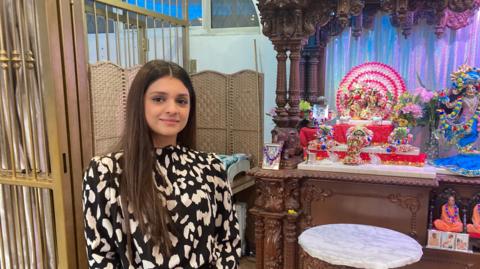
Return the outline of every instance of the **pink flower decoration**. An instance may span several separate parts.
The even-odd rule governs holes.
[[[433,98],[434,94],[433,92],[429,91],[426,89],[422,87],[421,87],[414,89],[414,95],[420,97],[421,102],[426,103],[430,101]]]
[[[413,117],[417,119],[422,117],[423,116],[423,112],[421,106],[420,106],[416,104],[407,104],[406,106],[401,109],[402,113],[406,114],[411,113]]]

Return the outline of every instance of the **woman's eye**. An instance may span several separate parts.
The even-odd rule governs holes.
[[[165,100],[165,98],[161,96],[156,96],[158,97],[154,97],[153,96],[152,101],[159,103],[160,102],[164,102]]]
[[[180,99],[177,99],[177,102],[182,105],[186,105],[190,102],[189,101],[188,99],[182,99],[184,98]]]

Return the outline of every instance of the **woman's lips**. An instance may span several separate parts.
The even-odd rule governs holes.
[[[167,124],[173,124],[171,125],[178,123],[179,121],[180,120],[170,119],[161,119],[159,120]]]

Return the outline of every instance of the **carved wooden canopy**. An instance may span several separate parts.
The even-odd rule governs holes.
[[[274,43],[308,37],[314,33],[317,28],[326,26],[329,22],[338,33],[349,25],[361,28],[363,24],[368,27],[371,23],[371,18],[378,10],[390,13],[392,25],[401,28],[404,35],[408,36],[412,28],[419,20],[424,19],[430,24],[437,35],[443,34],[445,28],[458,29],[468,25],[470,19],[480,4],[480,0],[260,0],[258,5],[261,15],[261,22],[263,26],[263,33],[271,39]]]

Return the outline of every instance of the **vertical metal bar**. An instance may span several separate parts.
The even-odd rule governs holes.
[[[137,12],[136,13],[136,40],[137,48],[136,53],[137,55],[136,60],[136,64],[140,64],[140,60],[141,52],[142,48],[140,40],[141,40],[141,36],[139,32],[139,16]],[[137,2],[137,7],[138,5],[138,0],[136,0]],[[133,41],[135,41],[134,39]]]
[[[116,41],[116,54],[117,59],[116,63],[121,66],[122,65],[121,61],[120,46],[120,41],[119,24],[119,12],[118,8],[115,8],[116,16],[116,27],[115,31]]]
[[[15,147],[17,140],[14,132],[14,128],[12,115],[10,98],[9,91],[10,87],[8,86],[10,74],[9,70],[12,66],[10,62],[12,60],[7,56],[9,56],[4,43],[3,34],[3,24],[8,25],[6,22],[6,14],[2,13],[0,17],[0,67],[3,74],[3,87],[0,88],[5,90],[5,96],[6,100],[2,100],[1,104],[6,104],[6,108],[7,112],[5,122],[9,121],[10,125],[9,132],[11,140],[8,144],[9,144],[11,164],[12,173],[12,177],[16,179],[16,160]],[[0,92],[0,99],[1,97],[1,90]]]
[[[127,31],[128,47],[128,66],[132,66],[131,52],[130,45],[130,26],[129,17],[129,13],[128,11],[126,12],[127,16]]]
[[[169,21],[169,47],[170,45],[169,50],[170,54],[169,55],[169,61],[173,61],[173,55],[172,48],[173,50],[172,46],[173,48],[172,42],[173,38],[172,37],[172,25]]]
[[[165,60],[166,60],[165,51],[165,36],[164,25],[163,20],[161,20],[162,36],[162,59]],[[162,1],[163,3],[163,0]]]
[[[23,255],[23,244],[21,236],[21,226],[19,213],[19,205],[16,193],[17,186],[12,186],[10,187],[11,195],[11,207],[13,216],[14,230],[14,235],[17,246],[17,257],[20,267],[18,268],[25,268],[25,263]]]
[[[14,31],[12,34],[12,55],[11,59],[12,65],[12,71],[9,78],[13,83],[13,76],[15,76],[17,82],[16,89],[19,96],[23,98],[23,93],[25,90],[26,85],[20,85],[25,82],[20,71],[24,62],[22,57],[21,50],[17,48],[19,38],[21,41],[21,36],[17,36]],[[27,146],[26,139],[24,119],[23,99],[15,99],[13,93],[11,99],[16,101],[16,103],[11,104],[14,108],[13,110],[18,112],[18,117],[22,120],[18,123],[22,125],[22,129],[18,130],[21,139],[21,143],[13,146],[18,146],[18,150],[21,151],[22,155],[23,163],[25,167],[25,174],[29,176],[30,168],[28,160]],[[9,20],[6,25],[17,25],[18,23],[17,5],[12,5],[8,11],[11,16],[6,16]],[[16,127],[17,121],[14,117],[16,114],[12,113],[11,125],[12,129]],[[11,103],[7,102],[7,107]],[[12,92],[14,91],[12,83]],[[21,167],[21,159],[20,161],[20,169]]]
[[[15,210],[15,213],[17,217],[18,225],[18,237],[17,239],[20,244],[20,250],[19,254],[22,258],[23,263],[25,268],[29,267],[28,244],[28,243],[25,237],[26,235],[24,212],[22,208],[24,205],[23,200],[21,204],[20,202],[21,196],[20,198],[19,192],[20,186],[13,186],[13,198]]]
[[[36,250],[36,243],[34,229],[34,220],[33,216],[32,207],[31,192],[32,188],[30,188],[24,187],[23,189],[24,203],[26,207],[26,215],[28,219],[27,224],[27,229],[30,249],[30,253],[34,253],[32,255],[32,259],[31,264],[35,265],[38,267],[37,261]]]
[[[28,156],[26,148],[27,147],[25,131],[26,129],[24,123],[24,119],[23,100],[17,100],[16,104],[12,104],[17,111],[19,115],[20,123],[23,127],[19,131],[21,138],[21,144],[19,145],[19,149],[22,153],[22,157],[26,176],[30,175],[30,166],[27,157]],[[19,81],[23,82],[23,80],[20,80],[21,77],[19,69],[22,68],[22,61],[20,52],[15,49],[12,52],[12,56],[13,68],[15,76]],[[23,95],[22,90],[21,83],[17,83],[17,89],[21,97]],[[17,121],[11,121],[11,126],[13,129]],[[20,169],[22,166],[20,163]],[[9,101],[7,105],[10,103]]]
[[[11,230],[9,229],[10,234],[8,235],[11,237],[9,241],[7,241],[11,243],[9,247],[10,247],[10,255],[12,262],[12,267],[16,268],[20,268],[19,260],[18,255],[17,243],[18,241],[16,237],[17,231],[16,233],[15,217],[13,214],[13,208],[12,203],[11,190],[12,186],[6,186],[4,189],[5,193],[4,194],[5,201],[4,199],[5,204],[4,208],[6,213],[6,221],[7,227],[11,227]],[[8,217],[10,216],[11,218]]]
[[[128,66],[128,62],[127,45],[127,31],[126,24],[125,22],[127,18],[126,19],[126,14],[127,13],[123,12],[125,19],[122,24],[123,24],[123,50],[125,53],[125,67]],[[124,11],[123,9],[122,11]]]
[[[47,251],[48,251],[46,240],[46,236],[45,221],[44,217],[45,217],[43,205],[41,189],[37,188],[35,190],[35,197],[37,208],[37,212],[39,223],[39,228],[40,240],[42,247],[42,255],[43,263],[47,268],[49,263],[48,259],[48,255]]]
[[[156,20],[157,19],[153,18],[154,28],[154,42],[153,40],[154,48],[154,53],[155,59],[158,59],[157,52],[157,40],[156,29],[157,27]]]
[[[97,62],[100,61],[99,49],[98,32],[97,15],[96,6],[96,2],[97,1],[93,0],[94,19],[95,35],[96,53]]]
[[[46,119],[44,105],[42,95],[44,85],[43,82],[43,76],[40,71],[41,67],[42,59],[42,55],[40,52],[40,42],[38,33],[40,33],[39,26],[38,16],[37,12],[38,10],[36,5],[37,1],[32,1],[32,4],[34,12],[34,17],[35,33],[37,33],[35,36],[36,40],[35,41],[35,53],[37,61],[36,67],[37,89],[37,93],[40,99],[39,103],[39,107],[41,114],[41,120],[43,133],[42,146],[45,151],[43,155],[45,159],[44,160],[46,167],[46,172],[47,177],[50,173],[50,161],[47,143],[46,124]]]
[[[11,140],[9,144],[10,150],[11,167],[12,171],[12,177],[15,178],[17,177],[17,163],[16,146],[18,143],[17,137],[17,132],[15,132],[15,120],[13,120],[13,115],[11,98],[9,93],[11,88],[13,92],[12,80],[13,64],[13,57],[9,58],[7,47],[4,42],[3,37],[3,25],[12,25],[14,24],[7,21],[7,12],[13,13],[13,10],[8,10],[1,8],[0,12],[2,16],[0,16],[0,38],[3,38],[0,41],[0,66],[2,70],[3,76],[3,81],[5,92],[5,99],[3,104],[6,104],[7,116],[5,120],[10,123],[10,130],[9,134]],[[5,31],[5,35],[9,34]]]
[[[105,4],[105,28],[106,38],[107,56],[107,60],[110,61],[110,56],[109,39],[109,21],[108,10],[108,6],[109,5]]]
[[[7,224],[3,225],[4,221],[5,222],[1,215],[0,216],[0,253],[1,257],[0,258],[0,262],[1,268],[7,268],[8,264],[10,268],[10,263],[7,263],[7,259],[9,259],[9,253],[6,253],[6,250],[8,250],[8,244],[5,249],[4,244],[5,243],[9,244],[8,243],[8,239],[6,239],[4,241],[3,234],[3,229],[4,225],[7,230],[8,229]],[[0,208],[5,208],[5,206],[3,200],[3,191],[4,185],[0,184]],[[6,234],[8,238],[8,231],[5,231],[5,235]],[[6,217],[6,214],[3,215]],[[1,32],[1,27],[0,30]]]
[[[169,4],[169,14],[168,12],[169,16],[172,16],[172,1],[170,0],[168,0]]]
[[[189,62],[189,25],[182,27],[182,46],[183,66],[190,72],[191,70]],[[189,19],[188,0],[184,0],[183,9],[184,20],[188,23]]]
[[[176,44],[176,60],[177,64],[182,65],[180,64],[179,53],[180,46],[179,43],[179,34],[178,27],[180,26],[176,26],[175,28]]]
[[[27,107],[28,109],[27,113],[29,136],[31,148],[30,148],[32,156],[31,155],[34,179],[37,180],[37,171],[36,154],[35,145],[37,140],[34,134],[34,127],[32,119],[32,106],[30,90],[33,88],[29,82],[28,77],[31,72],[26,70],[32,70],[34,65],[33,66],[34,59],[31,51],[26,52],[26,45],[30,43],[28,39],[28,35],[24,35],[28,30],[25,21],[25,8],[22,6],[20,6],[20,1],[16,1],[17,13],[17,22],[19,26],[20,31],[20,45],[22,65],[24,89],[26,94]],[[28,56],[28,64],[26,59]],[[23,147],[27,147],[26,143]]]

